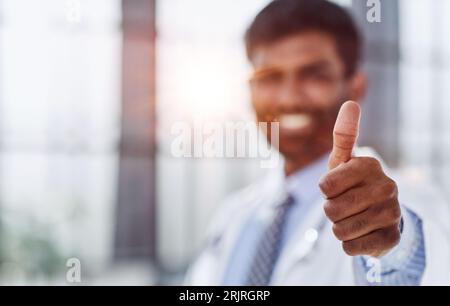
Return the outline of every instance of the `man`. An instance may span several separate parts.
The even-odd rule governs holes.
[[[357,148],[354,153],[365,157],[356,157],[352,155],[358,131],[360,108],[358,104],[346,100],[361,101],[366,90],[366,79],[358,65],[361,54],[361,37],[349,14],[342,8],[327,1],[317,0],[278,0],[272,2],[257,15],[246,34],[247,55],[254,69],[250,84],[252,100],[258,122],[279,122],[279,151],[284,159],[283,171],[275,171],[259,182],[231,197],[213,220],[207,246],[189,272],[187,282],[196,285],[331,285],[351,284],[413,285],[448,282],[448,241],[445,219],[439,219],[442,202],[423,190],[412,190],[393,179],[373,152],[363,152]],[[269,141],[274,136],[267,134]]]

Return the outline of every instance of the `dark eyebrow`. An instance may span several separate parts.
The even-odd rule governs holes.
[[[299,72],[303,74],[312,73],[319,71],[327,70],[331,68],[331,64],[329,61],[325,60],[320,60],[299,68]]]
[[[257,79],[269,75],[273,73],[277,73],[281,71],[282,70],[276,67],[269,67],[267,68],[263,68],[256,70],[251,74],[250,79],[251,80]]]
[[[298,70],[301,74],[304,74],[315,73],[315,72],[327,70],[331,68],[331,63],[325,59],[321,60],[319,60],[304,66],[299,67]],[[250,77],[250,80],[254,80],[269,75],[273,73],[278,73],[282,71],[282,69],[275,66],[273,67],[267,67],[258,69],[254,71]]]

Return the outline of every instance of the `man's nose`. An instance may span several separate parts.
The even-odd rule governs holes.
[[[302,84],[294,78],[288,78],[284,83],[280,89],[278,103],[279,101],[279,106],[282,110],[287,111],[294,110],[305,103],[306,99],[304,92],[302,88]]]

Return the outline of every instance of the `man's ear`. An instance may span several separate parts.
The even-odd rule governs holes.
[[[360,102],[365,97],[367,89],[368,79],[367,81],[367,76],[361,71],[357,71],[350,79],[349,87],[350,97],[351,100]]]

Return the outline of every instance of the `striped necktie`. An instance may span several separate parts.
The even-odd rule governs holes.
[[[265,286],[269,284],[280,250],[280,243],[285,222],[288,213],[294,202],[294,199],[289,195],[284,202],[276,208],[275,216],[272,222],[265,231],[260,240],[253,259],[247,279],[246,285],[253,286]]]

